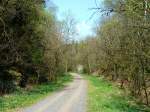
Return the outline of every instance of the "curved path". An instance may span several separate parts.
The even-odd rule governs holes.
[[[74,77],[74,81],[71,83],[66,87],[62,90],[58,92],[53,95],[48,97],[42,101],[24,110],[23,112],[86,112],[86,96],[87,86],[86,81],[79,75],[74,73],[72,74]]]

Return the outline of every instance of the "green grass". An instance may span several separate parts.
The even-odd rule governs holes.
[[[134,98],[130,96],[125,95],[123,92],[124,91],[120,89],[116,86],[109,82],[104,80],[104,79],[92,76],[85,76],[88,81],[88,90],[89,88],[88,95],[88,112],[150,112],[150,110],[144,108],[144,106],[137,105],[135,102]]]
[[[24,107],[29,106],[39,101],[49,95],[53,92],[62,88],[69,82],[74,78],[70,75],[66,75],[62,77],[56,82],[58,83],[49,83],[35,86],[32,90],[28,91],[17,89],[19,90],[13,93],[14,94],[7,95],[3,97],[0,97],[0,112],[16,112],[16,109],[19,109]]]

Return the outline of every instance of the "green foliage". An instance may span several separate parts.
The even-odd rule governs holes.
[[[0,112],[16,112],[16,109],[24,107],[29,106],[44,98],[48,95],[55,91],[60,89],[65,86],[68,82],[70,82],[73,78],[72,76],[68,74],[63,74],[65,75],[61,76],[57,82],[46,83],[41,85],[36,85],[31,88],[31,86],[29,90],[26,90],[18,88],[17,91],[16,91],[12,94],[4,96],[5,97],[0,97]]]
[[[142,106],[136,104],[134,98],[130,96],[126,96],[124,92],[124,91],[113,85],[110,82],[106,81],[101,77],[99,78],[91,76],[85,76],[88,81],[89,85],[88,99],[88,112],[146,112],[150,111]]]
[[[116,1],[110,0],[106,0],[104,10],[99,9],[102,13],[111,16],[104,19],[96,30],[96,36],[91,38],[87,38],[86,41],[79,43],[84,46],[80,46],[81,51],[80,52],[80,58],[79,58],[84,66],[85,70],[89,73],[95,72],[100,75],[102,75],[111,80],[120,82],[120,87],[124,88],[128,87],[132,95],[136,96],[139,101],[149,105],[150,101],[149,89],[150,87],[149,81],[150,77],[149,71],[150,59],[150,45],[149,32],[150,28],[149,7],[145,8],[146,3],[141,0],[120,0]],[[142,4],[144,7],[140,7]],[[113,13],[110,12],[113,11]]]
[[[0,57],[0,78],[1,82],[4,82],[3,77],[10,81],[13,87],[18,85],[22,87],[26,87],[28,83],[40,83],[48,81],[56,80],[58,76],[57,74],[65,72],[63,62],[64,57],[63,55],[64,49],[62,45],[65,44],[63,39],[63,35],[59,32],[59,28],[58,21],[56,20],[54,12],[46,10],[44,6],[45,1],[43,0],[4,0],[0,2]],[[9,73],[11,78],[7,78],[7,71],[14,71],[18,73],[16,74],[21,74],[20,78],[14,79],[15,75],[13,73]],[[5,88],[2,88],[5,90],[0,90],[2,94],[7,92]],[[5,87],[7,86],[2,86]]]

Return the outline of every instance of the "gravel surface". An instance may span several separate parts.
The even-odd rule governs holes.
[[[74,81],[71,83],[66,87],[62,90],[56,93],[51,96],[49,96],[45,99],[34,105],[28,108],[21,112],[86,112],[86,97],[87,85],[85,80],[79,75],[75,73],[72,73],[72,74],[74,77]]]

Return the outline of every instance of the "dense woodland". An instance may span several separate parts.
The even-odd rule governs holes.
[[[136,97],[142,102],[148,105],[150,102],[150,40],[150,20],[149,16],[150,10],[150,4],[148,4],[146,0],[119,0],[115,1],[111,0],[104,0],[104,7],[102,8],[97,5],[91,10],[98,12],[99,15],[103,15],[104,19],[97,25],[99,26],[95,28],[96,36],[89,37],[85,40],[78,42],[74,42],[71,38],[76,35],[74,26],[76,23],[73,17],[69,15],[62,21],[58,21],[55,15],[54,6],[52,6],[48,11],[45,7],[45,1],[41,0],[1,0],[0,3],[0,93],[1,95],[12,92],[18,87],[25,88],[29,84],[40,84],[45,82],[57,80],[62,73],[75,70],[78,65],[83,65],[84,69],[84,72],[91,73],[96,72],[100,75],[102,75],[107,78],[120,83],[121,88],[128,88],[131,94]]]
[[[96,72],[100,75],[102,75],[107,78],[111,80],[116,81],[120,83],[121,88],[128,88],[131,94],[139,99],[139,102],[142,102],[146,104],[150,104],[150,3],[145,0],[116,0],[118,1],[105,0],[104,3],[106,7],[102,8],[98,6],[92,9],[99,12],[104,16],[105,20],[102,21],[96,29],[96,36],[87,38],[86,40],[81,43],[80,50],[81,54],[80,57],[82,65],[84,65],[85,71],[90,73],[92,72]]]
[[[69,60],[73,60],[67,55],[72,55],[73,51],[69,49],[73,49],[73,44],[71,44],[69,39],[72,34],[73,36],[73,27],[71,30],[70,25],[74,25],[74,19],[67,15],[67,20],[61,21],[57,21],[55,14],[55,6],[52,4],[50,8],[46,9],[44,0],[1,0],[0,3],[0,95],[14,91],[18,87],[25,88],[29,84],[38,84],[57,80],[57,78],[65,72],[66,72],[70,69],[71,71],[71,64]]]

